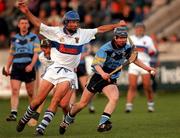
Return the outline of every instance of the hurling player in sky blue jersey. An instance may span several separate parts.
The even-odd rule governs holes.
[[[40,51],[40,44],[38,36],[36,34],[29,32],[29,23],[28,19],[24,16],[20,17],[19,16],[18,23],[19,33],[18,33],[12,38],[11,43],[10,52],[8,58],[5,68],[6,73],[7,71],[7,75],[10,75],[10,79],[12,91],[11,100],[11,114],[5,119],[8,121],[16,121],[18,107],[19,101],[19,93],[21,86],[22,82],[25,82],[27,93],[29,97],[30,102],[31,102],[33,97],[34,91],[34,81],[36,77],[35,67],[35,63],[36,63],[38,58],[38,54]],[[12,68],[10,72],[10,69],[10,68],[12,64]]]
[[[120,76],[121,71],[119,71],[110,76],[109,72],[110,73],[125,62],[131,55],[133,49],[130,45],[126,43],[127,41],[127,32],[126,27],[119,27],[114,30],[114,35],[113,39],[102,46],[97,52],[94,59],[92,66],[94,69],[94,73],[93,75],[88,82],[88,83],[83,93],[79,102],[75,103],[69,112],[65,117],[64,121],[61,123],[60,128],[60,134],[64,134],[68,126],[73,122],[75,115],[83,109],[97,92],[103,92],[103,93],[108,99],[108,103],[107,103],[100,119],[99,124],[97,130],[99,132],[109,131],[112,127],[112,124],[110,120],[111,115],[115,109],[119,99],[119,91],[116,83],[116,79]],[[149,72],[152,70],[155,71],[155,69],[145,65],[137,58],[134,62],[135,64]]]

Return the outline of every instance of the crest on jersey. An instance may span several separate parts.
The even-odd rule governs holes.
[[[59,42],[64,42],[64,38],[62,37],[61,36],[59,40],[61,41]]]
[[[77,43],[79,43],[79,37],[75,37],[76,44]]]
[[[143,44],[146,45],[146,41],[143,41]]]
[[[21,41],[18,39],[16,39],[16,43],[19,43]]]

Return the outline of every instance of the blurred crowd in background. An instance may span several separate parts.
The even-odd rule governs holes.
[[[123,19],[127,22],[129,27],[133,27],[135,23],[140,22],[144,20],[160,7],[164,5],[169,4],[172,0],[87,0],[30,0],[28,1],[29,7],[33,13],[37,16],[44,22],[49,25],[56,26],[61,25],[64,13],[70,10],[77,10],[80,15],[81,20],[80,23],[82,28],[94,28],[101,25],[111,23],[115,23],[122,19]],[[16,7],[17,0],[0,0],[0,48],[9,48],[9,41],[12,36],[17,32],[17,19],[21,14]],[[176,34],[174,34],[168,37],[161,38],[161,40],[157,39],[156,34],[149,34],[153,39],[157,43],[169,41],[174,42],[180,41]],[[107,33],[106,35],[97,36],[99,43],[103,43],[109,40],[109,36],[112,35]],[[38,30],[32,27],[31,28],[34,32],[38,33]]]

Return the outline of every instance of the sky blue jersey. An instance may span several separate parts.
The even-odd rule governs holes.
[[[109,73],[111,72],[118,67],[124,63],[130,56],[132,51],[132,47],[128,44],[125,44],[123,47],[119,48],[118,48],[115,46],[113,41],[109,41],[100,48],[97,52],[94,59],[92,64],[93,70],[95,73],[96,71],[94,67],[96,65],[100,65],[105,72]],[[115,79],[119,77],[120,75],[120,71],[111,76],[112,79]]]
[[[11,43],[10,54],[13,55],[14,59],[13,57],[13,63],[24,63],[31,62],[33,55],[35,52],[39,53],[40,51],[40,43],[39,39],[37,35],[32,33],[29,33],[24,36],[23,36],[19,34],[17,34],[12,38]]]

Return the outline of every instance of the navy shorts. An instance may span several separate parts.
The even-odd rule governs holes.
[[[17,80],[27,83],[34,81],[36,77],[35,68],[33,68],[31,72],[25,72],[25,70],[26,66],[30,64],[31,63],[13,63],[11,73],[11,79]]]
[[[93,75],[90,79],[86,87],[89,91],[93,93],[102,92],[102,89],[106,86],[112,84],[116,84],[117,79],[116,81],[116,79],[111,79],[111,81],[109,82],[103,79],[102,78],[100,75],[95,73],[94,75],[93,73]]]

